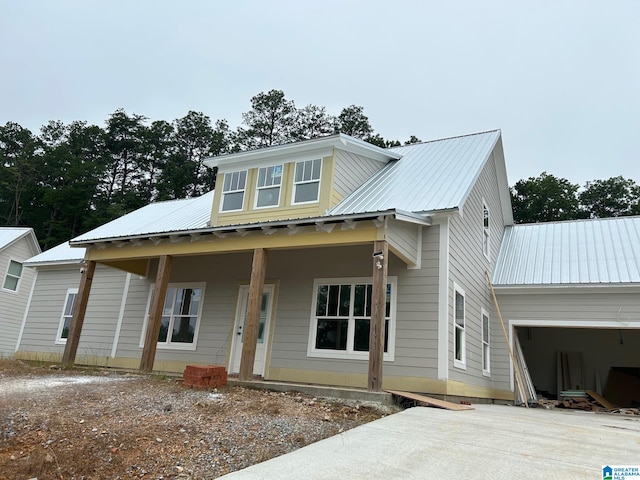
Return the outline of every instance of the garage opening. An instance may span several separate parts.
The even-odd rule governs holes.
[[[515,330],[518,336],[531,378],[537,392],[548,398],[559,399],[560,392],[570,390],[593,390],[604,396],[609,401],[621,407],[640,407],[640,329],[634,328],[613,329],[609,328],[579,328],[518,326]]]

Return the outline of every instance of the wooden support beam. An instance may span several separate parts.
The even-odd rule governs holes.
[[[146,373],[152,372],[155,357],[165,299],[169,281],[172,263],[172,257],[167,255],[160,257],[156,278],[145,335],[144,345],[139,370]]]
[[[378,392],[382,391],[383,362],[384,346],[384,330],[386,306],[387,277],[388,267],[388,243],[385,241],[375,241],[373,255],[373,281],[372,288],[369,350],[368,391]]]
[[[85,315],[96,265],[96,261],[88,261],[82,272],[80,283],[77,296],[75,300],[72,318],[62,360],[62,364],[65,368],[73,366],[75,362],[76,355]]]
[[[254,250],[254,251],[249,293],[247,316],[245,323],[244,330],[243,346],[239,371],[239,379],[242,381],[247,381],[252,379],[259,330],[260,314],[262,303],[265,276],[267,261],[267,251],[261,247]]]

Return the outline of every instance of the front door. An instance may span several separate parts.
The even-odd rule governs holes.
[[[274,285],[264,285],[263,296],[260,313],[259,328],[253,372],[254,375],[264,375],[269,336],[269,327],[271,319]],[[242,354],[244,333],[244,328],[248,312],[249,286],[241,286],[239,290],[232,344],[232,349],[230,363],[230,372],[235,374],[239,373],[240,363]]]

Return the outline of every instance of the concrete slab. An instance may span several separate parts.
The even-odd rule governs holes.
[[[222,477],[229,480],[286,479],[410,479],[441,478],[477,479],[538,479],[542,478],[589,479],[602,478],[602,465],[640,465],[640,421],[639,417],[571,411],[534,409],[497,405],[475,405],[475,410],[458,412],[422,407],[412,408],[313,444],[291,453]]]

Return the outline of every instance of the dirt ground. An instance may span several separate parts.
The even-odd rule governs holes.
[[[385,412],[374,406],[333,401],[292,393],[280,393],[233,387],[205,391],[185,389],[177,380],[163,377],[97,371],[85,372],[80,370],[62,371],[51,369],[49,365],[37,366],[9,360],[0,360],[0,480],[53,479],[69,480],[151,478],[211,479],[285,453],[384,416]]]

